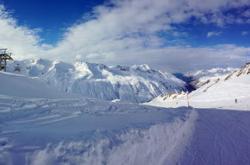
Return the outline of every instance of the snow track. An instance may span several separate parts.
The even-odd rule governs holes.
[[[104,102],[93,99],[22,99],[0,96],[0,165],[50,165],[87,164],[100,165],[135,165],[142,164],[149,165],[153,164],[156,165],[177,164],[184,165],[188,164],[197,165],[219,165],[250,164],[250,132],[249,128],[250,122],[250,112],[244,111],[221,110],[211,109],[201,109],[195,110],[183,108],[175,109],[168,109],[132,104]]]
[[[109,164],[157,164],[161,165],[176,163],[185,147],[190,140],[195,122],[197,112],[184,109],[177,111],[170,111],[160,108],[131,104],[113,103],[91,99],[15,99],[1,96],[0,103],[6,103],[2,106],[0,120],[0,164],[20,164],[42,165],[59,164],[92,164],[96,165]],[[9,107],[8,111],[4,110]]]
[[[250,128],[249,130],[250,122],[250,112],[239,111],[221,110],[212,110],[209,109],[205,110],[197,110],[199,116],[197,120],[194,133],[190,145],[186,147],[184,155],[179,164],[206,165],[238,165],[236,164],[245,165],[250,164]]]

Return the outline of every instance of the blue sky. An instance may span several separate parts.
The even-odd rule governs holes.
[[[83,18],[82,17],[86,14],[90,13],[95,6],[105,2],[102,0],[45,0],[0,0],[0,3],[4,4],[7,10],[11,11],[12,15],[17,19],[19,24],[27,26],[31,28],[37,28],[42,29],[40,33],[41,37],[46,43],[53,44],[57,42],[63,34],[66,28]]]
[[[0,42],[0,47],[8,47],[19,59],[30,58],[39,58],[37,57],[57,59],[64,61],[71,62],[78,58],[91,62],[103,63],[112,65],[119,64],[129,65],[146,63],[153,67],[165,70],[178,71],[185,71],[197,69],[204,69],[214,67],[237,67],[249,60],[250,48],[250,1],[246,0],[182,0],[178,1],[172,0],[126,0],[122,1],[114,0],[110,1],[106,0],[52,0],[0,0],[0,36],[4,41]],[[197,60],[202,58],[202,62]]]
[[[27,26],[31,28],[37,28],[41,30],[39,33],[44,43],[50,44],[54,44],[60,40],[68,27],[77,22],[82,20],[85,15],[91,14],[94,7],[101,5],[109,1],[101,0],[34,0],[23,0],[19,1],[15,0],[0,0],[0,3],[4,4],[7,10],[11,11],[13,16],[17,19],[19,24]],[[214,24],[207,24],[205,25],[201,23],[190,20],[184,23],[176,25],[175,27],[188,34],[186,36],[178,38],[182,39],[180,43],[187,43],[194,46],[212,45],[221,44],[233,44],[245,46],[250,46],[250,36],[248,33],[250,33],[250,24],[229,24],[222,27],[218,26]],[[212,31],[221,33],[217,36],[207,38],[207,33]],[[235,11],[230,11],[229,13],[237,16],[237,11],[242,11],[247,10],[247,6],[246,6]],[[171,36],[171,34],[162,37],[167,37],[174,40],[177,36]],[[246,33],[245,36],[241,33]]]

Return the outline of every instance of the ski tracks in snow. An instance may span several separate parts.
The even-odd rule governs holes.
[[[196,117],[196,113],[183,109],[178,111],[146,106],[141,106],[134,104],[112,103],[90,99],[45,99],[33,100],[5,98],[4,102],[9,104],[1,107],[11,107],[11,112],[2,111],[0,118],[1,119],[0,128],[0,143],[2,150],[0,150],[0,163],[19,164],[79,164],[93,164],[97,165],[110,164],[157,164],[162,165],[176,163],[184,148],[190,139]]]
[[[244,111],[218,110],[205,109],[203,110],[197,110],[198,117],[192,139],[189,146],[185,149],[184,154],[181,160],[180,159],[180,164],[205,165],[234,165],[238,164],[245,165],[250,164],[250,128],[249,130],[250,122],[250,112]]]
[[[188,165],[186,164],[199,165],[221,165],[250,164],[250,112],[244,111],[219,110],[213,109],[186,110],[182,109],[169,110],[160,108],[131,104],[113,103],[98,101],[91,99],[49,99],[32,100],[4,98],[0,98],[0,164],[8,159],[15,158],[14,162],[26,161],[20,156],[29,156],[29,164],[45,161],[52,161],[52,164],[74,163],[79,164],[82,162],[96,164],[138,164],[154,164],[158,165],[173,164]],[[34,139],[39,139],[44,141],[31,145],[30,136]],[[45,139],[49,137],[55,141],[51,143]],[[16,142],[20,143],[19,147],[14,145]],[[86,134],[87,142],[83,139]],[[66,141],[62,141],[61,137],[64,137]],[[74,139],[69,140],[73,135]],[[99,136],[101,139],[97,140]]]

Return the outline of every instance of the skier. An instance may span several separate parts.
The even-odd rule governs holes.
[[[235,99],[235,103],[236,105],[238,101],[236,97]]]

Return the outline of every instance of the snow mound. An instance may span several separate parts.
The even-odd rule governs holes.
[[[184,92],[180,93],[171,94],[167,94],[164,96],[160,96],[156,98],[147,104],[158,106],[168,107],[172,107],[187,106],[189,99],[189,104],[194,107],[207,108],[216,108],[250,110],[250,101],[249,103],[250,95],[250,65],[249,63],[240,69],[236,70],[231,73],[227,75],[216,78],[215,81],[209,81],[202,86],[196,90],[188,94]]]
[[[97,165],[108,164],[135,164],[157,164],[161,165],[177,163],[192,135],[194,125],[197,117],[196,112],[184,109],[177,111],[170,111],[165,109],[121,103],[114,103],[89,99],[38,99],[34,100],[26,99],[16,99],[14,103],[12,98],[0,98],[0,103],[6,103],[0,106],[1,119],[0,128],[0,142],[1,146],[0,151],[0,163],[11,164],[57,165],[58,164],[93,164]],[[9,112],[6,108],[10,108]]]
[[[135,65],[130,67],[122,66],[115,66],[109,67],[102,64],[98,64],[78,62],[74,64],[70,64],[58,61],[50,61],[42,59],[35,60],[15,61],[9,64],[8,72],[14,72],[33,77],[39,77],[45,81],[50,85],[57,88],[61,91],[69,93],[74,93],[91,98],[96,98],[104,100],[116,100],[132,102],[144,102],[149,101],[155,97],[165,93],[171,93],[185,90],[185,83],[171,74],[158,71],[152,69],[146,65]]]
[[[66,97],[66,94],[62,93],[46,84],[46,83],[37,78],[32,78],[21,75],[20,75],[9,73],[0,72],[0,81],[1,85],[0,90],[0,95],[14,96],[16,97],[35,98],[59,98]]]
[[[30,156],[30,160],[31,164],[37,165],[42,164],[52,165],[59,164],[67,162],[71,164],[92,164],[96,165],[109,164],[109,165],[126,164],[132,165],[141,164],[149,165],[154,164],[160,165],[171,164],[175,164],[178,160],[180,153],[187,140],[186,137],[182,137],[183,134],[189,132],[190,127],[189,123],[177,123],[171,124],[167,124],[155,125],[146,130],[136,129],[132,129],[125,133],[114,137],[110,139],[106,138],[94,143],[88,142],[88,143],[79,141],[75,142],[61,142],[56,145],[49,145],[43,150],[34,152],[34,154]],[[179,129],[176,133],[175,129]]]

